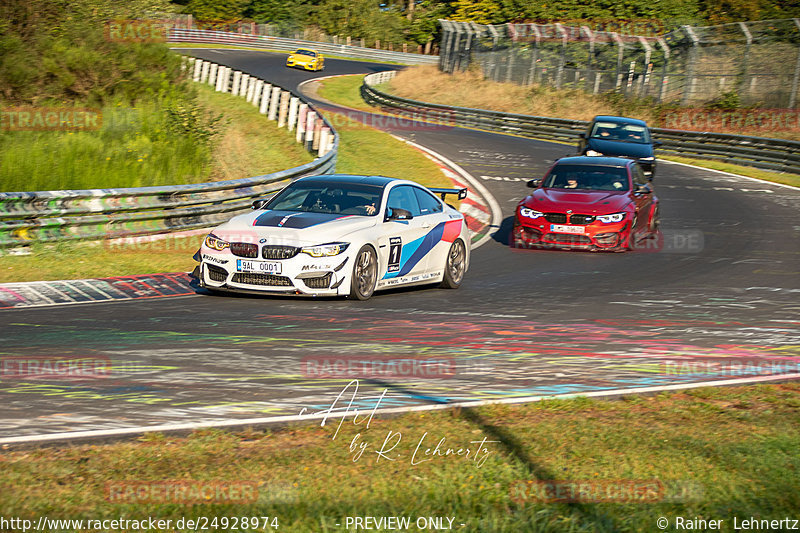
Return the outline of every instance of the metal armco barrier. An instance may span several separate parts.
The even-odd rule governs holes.
[[[314,161],[291,169],[255,177],[218,182],[160,187],[0,193],[0,248],[41,242],[100,239],[152,234],[214,226],[250,208],[252,201],[274,193],[293,180],[305,176],[331,173],[335,171],[339,138],[333,127],[309,104],[287,90],[221,65],[188,57],[186,67],[193,81],[210,84],[215,90],[245,97],[263,114],[296,132],[296,140],[319,155]]]
[[[322,53],[346,57],[365,59],[377,62],[383,61],[409,65],[432,64],[438,64],[439,60],[438,56],[389,51],[349,45],[342,45],[277,37],[208,30],[172,28],[168,34],[168,43],[202,43],[212,45],[231,45],[279,51],[292,51],[300,47],[312,48]]]
[[[439,122],[448,120],[451,125],[535,138],[568,142],[577,142],[578,134],[585,131],[589,123],[584,121],[525,115],[459,107],[423,102],[390,95],[374,87],[393,78],[397,71],[387,71],[366,76],[361,88],[362,96],[366,102],[395,113],[399,111],[418,118],[426,118]],[[800,142],[786,140],[728,134],[651,128],[655,139],[663,143],[657,151],[699,159],[716,160],[739,165],[800,174]]]

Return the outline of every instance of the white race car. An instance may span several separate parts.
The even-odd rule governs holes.
[[[347,295],[362,300],[369,298],[374,291],[404,285],[438,283],[447,288],[458,288],[469,265],[470,233],[463,215],[435,195],[456,194],[460,199],[466,196],[467,189],[428,189],[410,181],[376,176],[326,175],[301,178],[293,182],[269,200],[259,200],[253,203],[254,212],[235,217],[214,229],[205,239],[195,258],[200,264],[194,273],[202,287],[212,290],[321,296]]]

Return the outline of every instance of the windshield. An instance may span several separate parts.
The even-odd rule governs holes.
[[[644,126],[633,124],[626,124],[610,122],[603,122],[597,121],[593,128],[590,137],[594,139],[627,142],[641,144],[648,144],[651,142],[648,129]]]
[[[339,183],[308,181],[301,181],[290,185],[276,196],[266,205],[265,209],[286,211],[373,216],[379,212],[383,188],[378,186],[347,183]]]
[[[300,49],[296,51],[295,50],[294,54],[299,55],[304,55],[313,57],[317,56],[315,52],[308,50]]]
[[[554,167],[544,180],[543,186],[548,188],[563,189],[610,191],[629,191],[629,182],[626,168],[583,165],[559,165]]]

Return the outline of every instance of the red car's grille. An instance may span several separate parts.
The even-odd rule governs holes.
[[[591,239],[584,235],[578,235],[554,233],[550,233],[545,235],[542,240],[550,243],[570,245],[591,245]]]
[[[569,218],[569,223],[576,225],[586,225],[591,223],[595,221],[595,216],[591,215],[577,214],[572,214]]]
[[[562,224],[566,223],[567,219],[567,215],[562,213],[546,213],[545,218],[548,222],[558,224]]]

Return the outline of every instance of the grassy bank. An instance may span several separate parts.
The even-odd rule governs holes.
[[[336,436],[337,423],[267,431],[228,432],[212,430],[199,431],[186,438],[151,434],[134,442],[95,446],[86,445],[1,453],[0,486],[15,488],[3,494],[5,514],[33,519],[41,515],[63,518],[140,517],[261,516],[277,517],[281,531],[343,531],[346,516],[444,516],[454,518],[454,528],[462,531],[609,532],[655,531],[658,517],[724,519],[723,531],[732,531],[733,519],[792,517],[800,506],[800,384],[795,384],[702,390],[617,401],[594,401],[583,398],[519,405],[411,414],[358,426],[348,416]],[[182,481],[255,482],[260,487],[248,503],[184,505],[157,500],[151,503],[107,502],[108,483]],[[573,502],[543,503],[531,486],[517,483],[538,480],[577,483],[584,487]],[[470,448],[471,456],[441,455],[431,452],[443,438],[440,448]],[[608,486],[654,487],[654,479],[660,483],[655,491],[629,492],[602,489]],[[376,451],[391,449],[390,459],[381,459]],[[605,494],[611,501],[599,502]]]
[[[106,106],[102,108],[102,127],[97,131],[69,132],[47,131],[31,132],[0,132],[0,171],[3,191],[51,190],[162,186],[248,177],[293,167],[313,159],[290,135],[259,114],[256,108],[242,99],[214,92],[210,87],[197,84],[193,88],[196,93],[196,107],[154,99],[142,101],[136,107]],[[178,131],[175,122],[194,119],[193,131]],[[211,134],[208,140],[198,138],[198,132]]]

